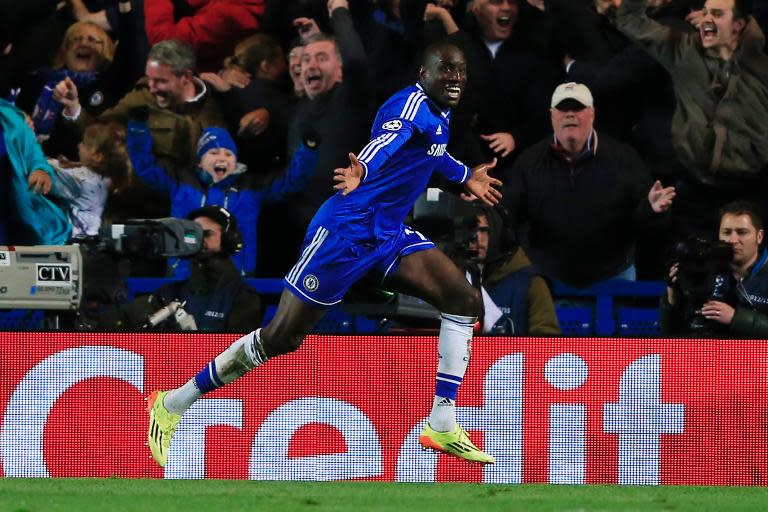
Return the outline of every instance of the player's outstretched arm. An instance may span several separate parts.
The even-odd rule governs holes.
[[[349,153],[350,166],[343,168],[335,168],[333,181],[337,183],[334,185],[334,189],[342,191],[342,195],[347,195],[358,187],[364,174],[364,168],[357,158],[353,153]]]
[[[488,171],[496,166],[497,162],[495,157],[492,162],[482,164],[473,168],[471,177],[465,183],[466,189],[473,195],[481,200],[486,204],[490,206],[494,206],[499,203],[502,197],[502,192],[497,188],[503,185],[501,181],[488,175]]]

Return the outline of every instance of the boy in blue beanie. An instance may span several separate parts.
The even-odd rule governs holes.
[[[196,151],[199,168],[209,175],[213,183],[218,183],[233,174],[239,174],[244,172],[244,165],[238,167],[237,156],[237,146],[226,129],[215,127],[211,127],[204,130],[198,142]],[[209,177],[203,177],[207,181]]]
[[[308,140],[296,149],[286,170],[271,182],[264,182],[263,177],[246,174],[247,166],[237,161],[237,147],[226,129],[215,127],[206,127],[197,143],[198,166],[194,169],[185,169],[172,174],[154,161],[153,144],[146,121],[133,119],[128,124],[127,144],[130,159],[136,174],[147,185],[168,195],[171,201],[171,216],[185,219],[190,212],[203,206],[220,206],[228,210],[235,217],[243,237],[243,249],[231,257],[242,275],[252,276],[256,270],[257,238],[258,217],[262,204],[283,200],[307,185],[317,160],[316,141]],[[171,260],[171,274],[179,279],[189,275],[188,262],[184,260]]]

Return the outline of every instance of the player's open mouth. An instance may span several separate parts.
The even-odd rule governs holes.
[[[311,87],[318,86],[320,85],[322,79],[322,75],[317,74],[307,75],[307,85]]]
[[[446,96],[451,99],[459,99],[461,92],[461,87],[457,85],[446,85],[444,89]]]
[[[509,16],[501,16],[496,19],[497,24],[501,27],[504,28],[511,28],[512,22],[512,18]]]
[[[711,22],[706,22],[702,24],[700,32],[703,41],[710,41],[714,40],[717,36],[718,32],[717,28],[715,24]]]
[[[218,177],[222,177],[226,175],[228,170],[227,171],[227,166],[224,164],[216,164],[214,167],[214,174]]]

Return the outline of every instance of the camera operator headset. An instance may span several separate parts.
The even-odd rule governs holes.
[[[229,332],[248,332],[259,325],[261,317],[260,299],[254,290],[246,284],[230,257],[242,248],[243,242],[234,217],[224,208],[217,206],[209,206],[194,210],[186,217],[203,226],[203,250],[190,259],[190,278],[183,281],[172,283],[161,288],[150,297],[149,303],[161,307],[148,317],[142,328],[160,330],[191,330]]]
[[[728,294],[715,293],[702,303],[695,305],[695,314],[706,321],[707,333],[728,336],[759,337],[768,336],[768,251],[762,246],[764,239],[763,223],[757,205],[746,201],[734,201],[723,206],[719,213],[719,241],[729,243],[733,251],[729,264],[733,280],[734,293]],[[676,262],[669,270],[667,293],[663,296],[660,312],[661,331],[665,334],[701,334],[688,322],[684,304],[685,290],[680,290],[680,273],[686,271]],[[711,284],[714,291],[723,284],[722,278]]]

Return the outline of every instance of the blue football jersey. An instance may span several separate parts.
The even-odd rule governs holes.
[[[371,132],[371,140],[357,156],[365,171],[359,187],[345,196],[339,192],[327,200],[316,213],[310,229],[321,226],[333,231],[340,231],[345,238],[360,241],[392,236],[400,231],[403,221],[428,183],[433,172],[437,171],[451,181],[463,183],[470,177],[471,171],[467,166],[453,158],[446,150],[449,138],[450,110],[442,110],[425,94],[421,84],[416,84],[400,91],[387,100],[378,111]]]

